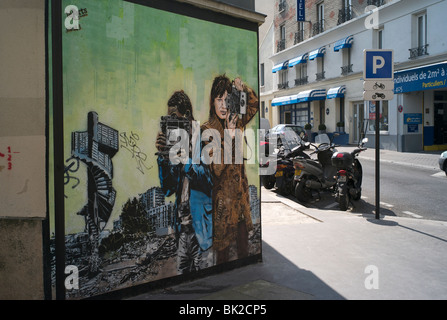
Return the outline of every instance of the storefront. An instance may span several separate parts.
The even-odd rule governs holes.
[[[280,123],[289,124],[296,124],[304,127],[305,124],[310,123],[314,127],[314,119],[313,115],[315,114],[313,106],[321,104],[319,102],[326,99],[326,89],[318,89],[316,90],[307,90],[294,95],[279,97],[272,100],[272,107],[279,107],[279,115]]]
[[[395,88],[395,99],[390,104],[394,103],[397,110],[397,130],[399,138],[398,141],[398,151],[422,151],[447,150],[447,61],[443,62],[395,72],[394,76]],[[388,107],[385,105],[381,124],[387,127],[387,117]]]

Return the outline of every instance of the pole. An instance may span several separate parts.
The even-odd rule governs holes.
[[[379,120],[380,112],[379,107],[379,103],[378,101],[374,101],[375,105],[375,176],[376,192],[375,196],[376,200],[376,204],[375,217],[378,221],[380,218],[380,139]]]

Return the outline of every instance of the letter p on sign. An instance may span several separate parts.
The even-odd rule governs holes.
[[[385,64],[385,59],[381,56],[373,56],[373,74],[377,74],[377,70],[383,68]]]

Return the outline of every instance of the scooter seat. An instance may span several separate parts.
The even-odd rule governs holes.
[[[306,165],[308,165],[316,167],[320,169],[320,170],[324,170],[323,169],[322,165],[318,162],[314,160],[308,159],[306,159]]]

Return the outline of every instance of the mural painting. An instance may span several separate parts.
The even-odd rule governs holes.
[[[86,298],[137,285],[194,272],[261,253],[261,242],[258,162],[256,158],[256,139],[247,139],[247,132],[258,132],[258,97],[257,32],[119,0],[63,1],[65,29],[62,36],[63,80],[64,174],[66,295],[68,299]],[[54,212],[52,212],[52,252],[55,256]]]

